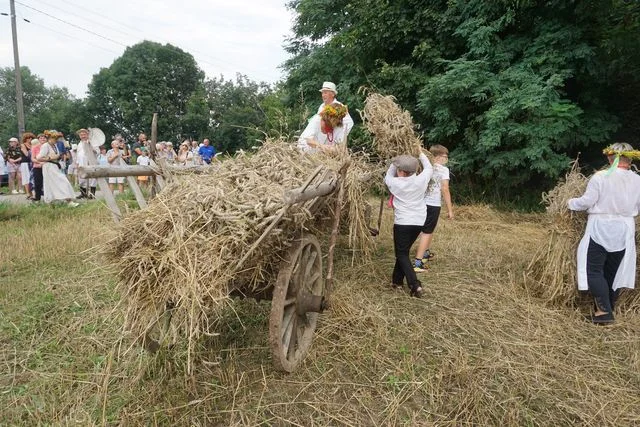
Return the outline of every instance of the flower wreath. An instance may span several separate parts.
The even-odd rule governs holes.
[[[337,127],[342,126],[342,122],[343,118],[347,115],[348,111],[347,106],[342,104],[336,103],[332,103],[324,107],[320,113],[321,118],[328,124],[333,128]]]
[[[603,149],[603,154],[608,156],[615,155],[615,159],[605,174],[610,175],[618,167],[620,158],[622,156],[627,158],[631,160],[640,160],[640,151],[636,150],[617,150],[613,148],[613,144]]]
[[[45,129],[44,134],[47,139],[52,138],[57,138],[61,135],[58,131],[54,130],[46,130]]]
[[[628,158],[632,160],[640,160],[640,150],[614,150],[612,145],[607,147],[603,150],[603,154],[607,155],[607,156],[611,155],[615,155],[618,157],[622,156]]]

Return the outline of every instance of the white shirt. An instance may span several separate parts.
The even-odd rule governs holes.
[[[0,148],[0,175],[5,175],[8,173],[7,170],[6,163],[4,157],[4,153],[1,147]]]
[[[433,206],[442,206],[441,183],[444,180],[448,181],[450,178],[449,170],[446,166],[435,163],[434,169],[431,181],[430,181],[425,195],[424,202],[426,205]]]
[[[89,142],[89,140],[83,141],[82,140],[78,143],[77,154],[77,164],[80,166],[88,166],[88,158],[85,150],[89,150],[93,149],[93,150],[96,155],[99,154],[99,148],[93,148]]]
[[[590,237],[608,251],[613,252],[625,249],[625,236],[630,232],[626,223],[619,220],[624,217],[631,218],[637,216],[640,208],[640,176],[629,170],[617,168],[608,176],[605,171],[597,172],[589,181],[585,193],[579,198],[573,198],[568,201],[569,209],[579,211],[587,210],[590,217],[594,215],[593,225],[590,231]]]
[[[138,156],[136,161],[138,165],[147,166],[149,166],[150,162],[150,158],[147,156]]]
[[[385,183],[393,196],[394,214],[395,217],[394,224],[403,225],[423,225],[426,219],[426,206],[424,202],[424,196],[433,173],[433,168],[427,157],[422,152],[419,158],[423,166],[423,170],[420,174],[416,174],[406,177],[396,177],[397,168],[392,164],[388,170],[385,179]]]
[[[354,125],[353,119],[351,117],[349,113],[347,113],[345,117],[343,119],[343,126],[345,130],[345,135],[349,134]],[[327,104],[322,103],[319,107],[317,113],[319,114],[321,113],[323,109]],[[336,100],[335,99],[332,103],[334,102],[341,105],[345,105],[340,102]]]
[[[331,145],[343,143],[345,138],[345,129],[344,125],[333,129],[332,140],[329,139],[329,134],[322,133],[321,128],[321,117],[317,114],[312,117],[307,126],[302,133],[298,141],[298,148],[303,151],[308,152],[315,152],[319,150],[312,148],[308,145],[307,139],[313,139],[322,145]]]

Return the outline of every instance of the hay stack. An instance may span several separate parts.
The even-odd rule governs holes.
[[[280,222],[243,265],[237,265],[245,253],[284,207],[283,192],[299,187],[319,165],[325,167],[318,180],[335,174],[348,160],[351,164],[345,180],[348,207],[343,208],[349,229],[352,247],[368,250],[372,241],[363,214],[366,184],[357,178],[367,166],[360,159],[351,157],[345,152],[332,157],[321,154],[305,155],[292,145],[279,141],[268,141],[254,154],[241,153],[235,158],[222,162],[219,167],[203,174],[178,176],[144,209],[127,216],[116,228],[115,236],[101,247],[101,252],[116,269],[119,290],[127,312],[127,327],[134,335],[141,336],[155,323],[168,300],[177,305],[171,322],[188,336],[190,351],[199,335],[212,332],[209,322],[217,319],[216,315],[229,300],[229,293],[235,289],[249,294],[258,292],[274,283],[283,252],[303,230],[319,234],[330,230],[324,222],[330,215],[335,195],[328,196],[315,206],[310,202],[291,206]]]
[[[585,230],[587,216],[586,212],[572,212],[567,209],[567,201],[572,198],[579,197],[584,193],[588,180],[581,172],[576,161],[564,180],[548,193],[543,194],[543,201],[547,207],[548,224],[549,232],[547,241],[534,255],[527,270],[528,287],[533,293],[552,305],[573,307],[585,304],[591,305],[593,301],[577,291],[577,269],[576,256],[577,248]],[[640,311],[640,293],[628,290],[622,290],[617,305],[619,311]]]
[[[423,147],[421,137],[416,132],[410,113],[400,107],[393,96],[386,96],[376,93],[370,93],[365,100],[365,108],[360,114],[367,129],[373,136],[373,147],[383,159],[389,159],[398,155],[407,154],[418,156]]]

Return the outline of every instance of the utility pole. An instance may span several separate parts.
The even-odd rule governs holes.
[[[12,31],[14,61],[16,84],[16,102],[17,108],[18,130],[18,138],[20,141],[25,130],[25,124],[23,100],[23,95],[21,77],[21,72],[19,58],[17,36],[16,14],[15,9],[15,0],[10,0],[10,7]]]

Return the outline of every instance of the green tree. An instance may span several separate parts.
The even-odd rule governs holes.
[[[194,132],[193,126],[201,126],[193,121],[200,102],[197,98],[203,87],[204,75],[191,55],[170,44],[163,45],[154,42],[144,41],[127,49],[109,68],[102,69],[93,78],[89,86],[87,106],[93,120],[108,134],[122,133],[130,138],[142,131],[148,132],[153,113],[158,112],[158,135],[160,139],[177,140]]]
[[[37,133],[54,128],[70,136],[82,123],[84,110],[82,101],[74,98],[66,88],[52,87],[47,87],[42,79],[36,75],[32,74],[28,67],[22,67],[21,72],[26,131]],[[13,68],[0,68],[0,135],[3,145],[9,138],[17,135],[17,123],[15,85],[15,76]]]
[[[603,144],[620,135],[637,143],[638,137],[640,102],[635,95],[640,87],[640,60],[634,52],[640,40],[639,2],[619,0],[587,0],[580,2],[561,0],[498,0],[490,2],[479,0],[324,0],[294,0],[288,4],[296,13],[294,36],[288,43],[288,51],[294,55],[285,65],[289,73],[286,83],[289,104],[301,92],[306,100],[315,100],[318,82],[329,79],[337,82],[341,99],[353,109],[360,107],[359,87],[364,86],[395,95],[403,106],[409,110],[424,131],[426,143],[443,143],[453,150],[454,170],[458,176],[473,177],[476,184],[491,184],[501,189],[527,186],[534,188],[552,183],[579,151],[597,155]]]
[[[235,81],[221,78],[209,80],[205,83],[208,104],[211,112],[211,133],[210,138],[217,150],[232,153],[240,149],[247,149],[257,145],[264,139],[265,135],[276,132],[282,123],[279,119],[282,105],[270,86],[265,83],[259,83],[249,80],[245,75],[237,74]]]

